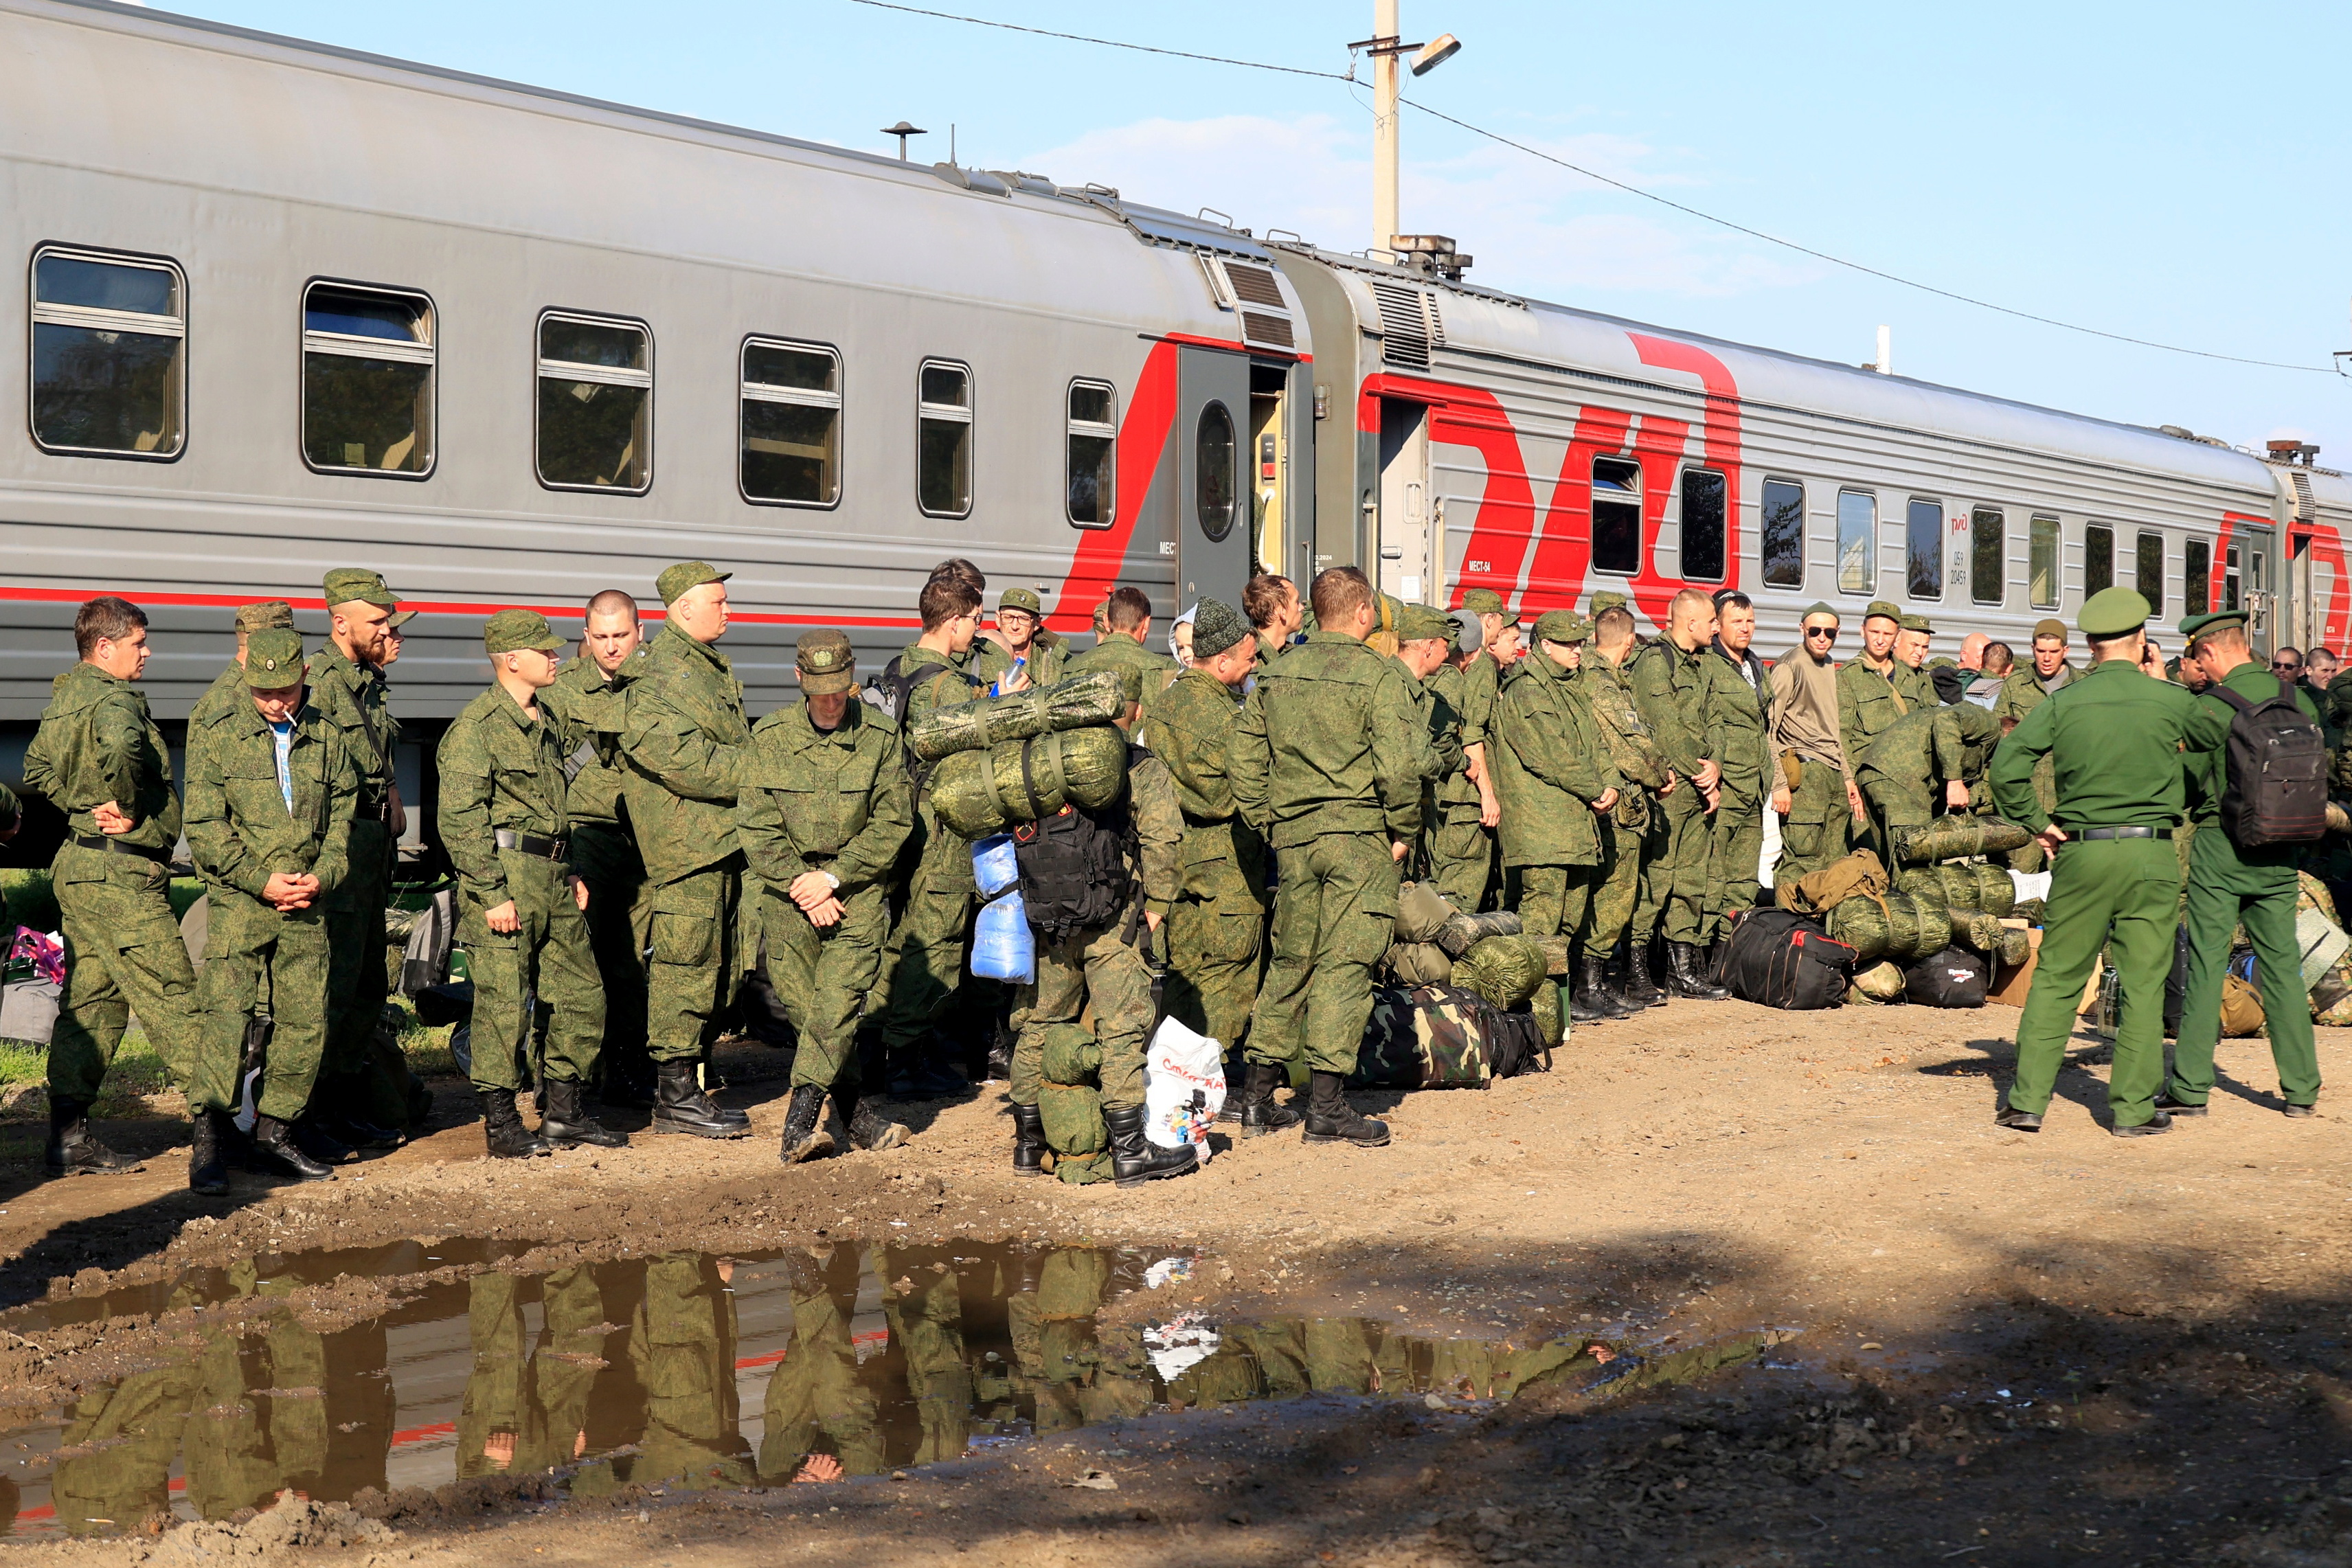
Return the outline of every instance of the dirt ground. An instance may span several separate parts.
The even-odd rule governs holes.
[[[1129,1191],[1012,1178],[1001,1093],[901,1112],[919,1134],[903,1150],[781,1167],[782,1055],[745,1046],[722,1060],[755,1135],[731,1144],[646,1135],[626,1150],[491,1165],[470,1121],[311,1186],[244,1183],[227,1200],[186,1196],[183,1134],[162,1121],[108,1124],[109,1139],[149,1159],[142,1173],[42,1184],[37,1127],[0,1132],[0,1306],[81,1294],[268,1252],[443,1236],[527,1240],[547,1260],[689,1249],[730,1253],[877,1235],[912,1243],[973,1238],[1187,1246],[1204,1255],[1181,1303],[1216,1318],[1356,1314],[1418,1333],[1535,1339],[1607,1333],[1658,1356],[1767,1326],[1788,1336],[1770,1359],[1685,1383],[1601,1397],[1572,1379],[1498,1405],[1307,1400],[1167,1412],[840,1486],[562,1499],[528,1477],[392,1510],[396,1539],[302,1548],[336,1531],[216,1531],[209,1555],[298,1552],[390,1564],[907,1563],[1835,1564],[1881,1562],[2352,1564],[2352,1145],[2340,1115],[2284,1119],[2263,1040],[2225,1041],[2212,1114],[2156,1139],[2107,1135],[2099,1045],[2085,1035],[2039,1136],[1992,1125],[2016,1014],[1853,1007],[1822,1016],[1689,1001],[1580,1032],[1553,1071],[1470,1092],[1359,1097],[1391,1116],[1396,1142],[1384,1151],[1305,1148],[1295,1134],[1243,1141],[1194,1177]],[[47,1332],[1,1320],[0,1406],[32,1414],[168,1350],[165,1328],[138,1317]],[[164,1537],[5,1548],[0,1558],[194,1562],[194,1525]],[[343,1281],[313,1291],[321,1317],[368,1312],[381,1282]],[[2352,1082],[2352,1031],[2320,1030],[2323,1071]]]

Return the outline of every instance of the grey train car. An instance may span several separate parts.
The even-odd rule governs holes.
[[[1789,647],[1803,604],[1889,598],[1939,619],[1939,648],[1978,627],[2012,641],[2112,580],[2148,591],[2167,622],[2208,604],[2247,603],[2264,639],[2343,643],[2352,604],[2341,553],[2352,488],[2332,472],[2217,444],[1581,312],[1463,283],[1436,254],[1401,266],[1267,238],[1033,175],[918,163],[695,121],[91,0],[0,0],[8,112],[0,118],[0,253],[19,259],[0,309],[27,351],[0,357],[0,406],[24,411],[0,457],[0,777],[12,778],[84,598],[119,592],[150,610],[159,651],[145,684],[168,729],[228,657],[231,607],[278,596],[320,633],[320,577],[335,565],[374,566],[420,613],[394,676],[412,800],[425,800],[427,742],[483,683],[479,623],[507,604],[545,609],[562,628],[599,589],[651,593],[663,563],[702,557],[734,570],[731,654],[755,715],[791,698],[790,642],[812,623],[846,629],[869,670],[916,634],[913,602],[929,565],[952,554],[1044,594],[1055,627],[1083,638],[1108,587],[1134,582],[1166,613],[1204,594],[1235,600],[1249,571],[1360,563],[1399,597],[1445,603],[1488,586],[1530,613],[1622,586],[1653,622],[1679,586],[1740,587],[1759,601],[1768,655]]]

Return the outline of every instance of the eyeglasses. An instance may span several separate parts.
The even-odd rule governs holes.
[[[1803,630],[1804,636],[1808,638],[1820,638],[1834,640],[1839,632],[1836,627],[1808,627]]]

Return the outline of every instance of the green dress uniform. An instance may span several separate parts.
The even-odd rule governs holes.
[[[1878,821],[1888,828],[1923,825],[1944,812],[1943,786],[1955,779],[1974,788],[1981,782],[1986,766],[2001,738],[2000,723],[1986,710],[1966,703],[1916,710],[1879,733],[1857,757],[1855,778]]]
[[[2130,661],[2107,659],[2040,706],[1999,746],[1990,769],[1993,798],[2001,815],[2038,833],[2054,820],[2070,836],[2056,852],[2037,967],[2018,1027],[2016,1076],[2005,1101],[2011,1111],[2038,1119],[2049,1105],[2081,997],[2103,948],[2112,946],[2121,983],[2122,1009],[2108,1092],[2116,1129],[2148,1124],[2162,1076],[2162,990],[2170,964],[2179,894],[2178,865],[2169,838],[2182,821],[2186,787],[2180,750],[2207,751],[2221,744],[2228,724],[2182,687],[2147,676]],[[2146,622],[2147,602],[2130,590],[2110,589],[2091,597],[2078,618],[2086,635],[2120,636]],[[2032,770],[2044,755],[2053,758],[2058,810],[2045,815],[2032,791]]]
[[[1666,764],[1681,777],[1681,786],[1657,800],[1654,852],[1632,930],[1637,943],[1661,933],[1668,943],[1696,946],[1706,941],[1706,899],[1713,835],[1706,801],[1695,784],[1696,772],[1706,759],[1709,731],[1706,716],[1712,682],[1702,658],[1712,658],[1706,650],[1686,651],[1663,635],[1630,661],[1625,670],[1636,706]]]
[[[573,747],[563,765],[571,779],[566,800],[571,823],[572,869],[591,890],[586,917],[591,944],[605,992],[605,1024],[598,1063],[609,1087],[617,1075],[640,1086],[650,1063],[646,1052],[646,988],[644,956],[649,937],[652,911],[649,882],[621,800],[627,773],[619,747],[627,726],[626,690],[645,666],[646,650],[641,645],[609,678],[591,658],[574,658],[561,667],[556,683],[541,693],[541,706],[554,714]]]
[[[2284,1102],[2294,1107],[2315,1103],[2321,1082],[2296,925],[2299,892],[2298,864],[2305,845],[2290,843],[2240,849],[2219,824],[2228,770],[2221,739],[2208,748],[2192,749],[2187,759],[2193,821],[2198,829],[2190,844],[2186,913],[2189,969],[2167,1097],[2185,1106],[2203,1106],[2213,1088],[2223,978],[2234,929],[2242,924],[2253,946],[2268,1038]],[[2259,662],[2250,661],[2229,672],[2221,684],[2253,703],[2274,698],[2284,684]],[[2181,635],[2191,640],[2214,625],[2243,624],[2243,612],[2227,612],[2182,621]],[[2236,710],[2210,692],[2194,698],[2221,726],[2223,738]],[[2319,716],[2307,695],[2297,689],[2296,705],[2316,723]]]
[[[1465,765],[1448,773],[1436,790],[1435,813],[1425,828],[1424,856],[1430,879],[1454,907],[1467,914],[1482,911],[1495,887],[1498,846],[1497,831],[1483,824],[1481,795]],[[1501,693],[1501,668],[1491,655],[1483,652],[1458,669],[1449,664],[1433,674],[1428,684],[1437,697],[1458,716],[1459,734],[1465,754],[1472,746],[1485,747],[1491,776],[1496,709]]]
[[[1615,785],[1589,713],[1569,672],[1553,660],[1539,643],[1500,695],[1486,753],[1503,812],[1498,834],[1514,906],[1528,936],[1573,938],[1588,919],[1591,883],[1601,862],[1595,803]],[[1549,612],[1538,623],[1538,639],[1580,643],[1590,640],[1591,623],[1571,612]]]
[[[1188,1027],[1219,1041],[1229,1061],[1240,1061],[1264,967],[1268,902],[1265,841],[1238,814],[1230,774],[1231,747],[1242,709],[1242,697],[1197,666],[1186,671],[1149,706],[1146,716],[1158,741],[1152,754],[1160,759],[1174,786],[1182,820],[1180,890],[1168,916],[1165,1001],[1168,1012]]]
[[[94,1102],[134,1010],[174,1082],[185,1085],[201,1046],[194,974],[169,904],[167,865],[182,831],[182,811],[165,743],[140,690],[84,662],[58,675],[24,761],[24,783],[67,815],[69,830],[50,867],[59,910],[68,975],[47,1065],[53,1116]],[[92,809],[110,800],[132,819],[131,831],[114,836],[100,833]]]
[[[1608,816],[1596,822],[1601,868],[1580,938],[1585,954],[1606,959],[1633,927],[1653,849],[1653,834],[1661,815],[1658,790],[1665,785],[1668,768],[1633,698],[1625,670],[1595,649],[1589,652],[1573,683],[1593,720],[1594,733],[1607,758],[1611,782],[1620,789],[1620,798]],[[1515,666],[1504,688],[1527,676],[1528,659]]]
[[[1763,705],[1769,687],[1761,662],[1750,652],[1735,657],[1718,639],[1698,660],[1706,676],[1707,754],[1717,761],[1722,770],[1717,809],[1711,816],[1705,909],[1705,942],[1718,938],[1733,917],[1755,905],[1759,895],[1759,873],[1768,757]]]

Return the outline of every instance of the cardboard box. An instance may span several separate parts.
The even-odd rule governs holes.
[[[2029,992],[2037,964],[2042,932],[2040,927],[2030,927],[2027,932],[2030,949],[2028,958],[2021,965],[2001,967],[1994,983],[1986,995],[1988,1004],[2021,1009]],[[2096,1002],[2096,981],[2095,977],[2091,990],[2084,1002],[2085,1007]]]

